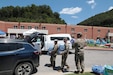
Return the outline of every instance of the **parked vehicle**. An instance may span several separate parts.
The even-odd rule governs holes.
[[[45,50],[46,51],[50,48],[48,47],[52,47],[54,44],[54,40],[57,39],[58,41],[58,45],[63,45],[64,44],[64,40],[63,42],[64,38],[67,38],[69,40],[67,41],[69,45],[69,49],[72,49],[72,45],[70,41],[71,41],[71,37],[70,34],[51,34],[49,35],[45,35],[44,38],[44,45],[42,49],[44,51]]]
[[[72,45],[71,40],[72,39],[70,35],[71,34],[53,34],[47,35],[42,33],[34,32],[36,33],[31,33],[33,34],[29,35],[29,37],[24,40],[28,40],[26,41],[32,44],[35,42],[36,42],[37,38],[40,38],[41,42],[41,47],[42,51],[48,51],[49,47],[52,47],[54,44],[54,40],[57,39],[58,41],[58,45],[62,44],[60,45],[64,44],[64,40],[63,42],[64,38],[67,38],[69,40],[67,41],[69,45],[69,49],[72,49]]]
[[[40,66],[39,65],[39,57],[40,59],[38,51],[30,44],[29,43],[24,41],[24,40],[8,39],[0,39],[0,75],[8,75],[6,74],[10,75],[14,75],[12,74],[17,75],[31,75],[31,72],[32,74],[35,69],[36,71],[36,67]]]

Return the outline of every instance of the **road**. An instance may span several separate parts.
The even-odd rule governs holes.
[[[91,50],[85,50],[85,71],[91,71],[92,66],[95,65],[106,65],[104,64],[109,65],[113,65],[113,58],[112,60],[113,55],[113,51],[105,51]],[[38,71],[34,74],[32,75],[63,75],[67,73],[69,73],[75,71],[76,67],[75,66],[74,58],[74,54],[69,54],[67,61],[67,62],[70,67],[69,72],[64,72],[66,73],[59,72],[55,70],[54,70],[50,67],[46,66],[46,65],[51,63],[49,61],[50,57],[51,56],[45,55],[41,55],[40,62],[40,66],[38,67]],[[60,66],[61,64],[61,55],[58,55],[56,59],[56,67]]]

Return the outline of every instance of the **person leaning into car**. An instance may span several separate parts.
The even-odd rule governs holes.
[[[50,55],[51,55],[50,59],[51,65],[53,68],[54,71],[55,67],[55,62],[58,49],[58,40],[56,38],[54,41],[54,47]]]
[[[36,51],[40,52],[38,53],[41,54],[41,42],[39,36],[38,38],[37,36],[36,41],[34,44],[34,48],[38,50]]]
[[[82,39],[82,33],[78,32],[80,33],[77,33],[77,38],[75,42],[75,47],[74,45],[75,49],[75,62],[77,71],[73,72],[76,73],[81,73],[79,72],[83,73],[84,71],[84,47],[86,46],[86,42],[85,39]],[[80,71],[80,69],[81,69],[81,70]]]

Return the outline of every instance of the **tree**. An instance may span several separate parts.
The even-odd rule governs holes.
[[[100,26],[109,27],[113,27],[113,8],[112,10],[102,13],[98,14],[87,19],[77,24],[78,25],[83,25],[88,26],[86,25],[95,26]]]
[[[66,22],[60,18],[60,16],[57,12],[53,12],[50,7],[51,6],[45,5],[43,5],[37,6],[33,4],[31,5],[29,7],[29,5],[25,7],[15,6],[17,7],[12,6],[2,7],[0,10],[0,20],[9,21],[14,21],[19,22],[17,21],[22,22],[32,22],[47,23],[58,23],[56,24],[60,23],[65,24]]]

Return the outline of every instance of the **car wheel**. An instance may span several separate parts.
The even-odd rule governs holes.
[[[31,74],[33,71],[33,67],[31,63],[25,62],[26,63],[22,63],[18,65],[17,66],[14,73],[16,74],[14,75],[31,75]]]

